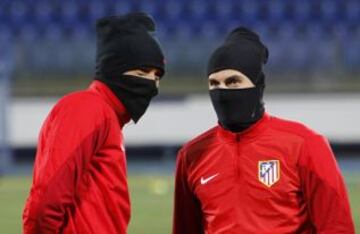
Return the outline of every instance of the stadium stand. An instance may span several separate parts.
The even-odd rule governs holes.
[[[19,59],[17,68],[29,67],[30,60],[32,67],[48,67],[57,68],[51,65],[55,61],[49,61],[51,54],[46,55],[46,46],[41,51],[33,52],[32,45],[41,41],[46,45],[56,42],[57,63],[66,63],[59,66],[59,70],[66,68],[77,71],[75,67],[71,67],[71,51],[79,54],[93,56],[93,54],[79,51],[83,49],[93,51],[94,33],[94,23],[98,17],[133,11],[145,11],[152,15],[158,23],[158,35],[169,53],[168,57],[175,68],[191,70],[194,63],[196,68],[204,65],[197,60],[206,56],[207,50],[202,50],[214,45],[233,27],[241,24],[251,27],[260,32],[272,51],[269,69],[275,71],[297,71],[308,70],[313,71],[339,68],[346,71],[360,72],[360,0],[298,0],[292,1],[276,0],[272,1],[248,0],[216,0],[212,1],[200,0],[171,0],[165,1],[155,0],[123,1],[107,0],[62,0],[1,0],[0,5],[0,41],[13,41],[22,46],[31,59],[26,61]],[[92,66],[92,59],[85,58],[77,60],[84,63],[81,68]],[[86,46],[78,47],[79,41],[83,41]],[[183,50],[195,52],[190,54]]]

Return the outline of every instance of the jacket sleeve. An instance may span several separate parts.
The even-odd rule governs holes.
[[[48,118],[46,125],[38,146],[38,154],[42,154],[38,161],[34,170],[34,180],[41,187],[36,192],[38,193],[36,201],[32,202],[24,213],[24,234],[31,234],[61,233],[65,223],[67,222],[66,214],[73,213],[75,208],[75,203],[79,198],[76,194],[81,179],[92,157],[106,136],[107,122],[101,120],[95,106],[81,107],[62,108],[55,116]]]
[[[200,204],[199,202],[192,192],[188,184],[187,171],[185,158],[183,153],[181,149],[177,157],[175,184],[174,214],[173,212],[173,234],[200,234],[204,233],[202,223],[202,214]]]
[[[310,137],[307,139],[301,156],[299,160],[300,174],[303,192],[312,223],[316,229],[316,233],[349,233],[347,234],[355,233],[354,226],[351,214],[348,197],[344,181],[330,146],[325,138],[319,135],[315,135]]]

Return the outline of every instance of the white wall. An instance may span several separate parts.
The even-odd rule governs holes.
[[[360,142],[360,94],[296,94],[292,95],[278,94],[265,97],[266,107],[267,111],[274,115],[303,122],[309,126],[325,135],[333,141],[342,142]],[[147,112],[137,125],[131,124],[126,126],[124,131],[127,144],[180,144],[188,140],[216,124],[216,117],[209,100],[208,96],[190,96],[181,102],[153,102]],[[51,108],[57,100],[56,99],[32,98],[19,98],[12,101],[9,114],[10,124],[10,141],[13,146],[34,146],[37,140],[37,136],[42,122]]]

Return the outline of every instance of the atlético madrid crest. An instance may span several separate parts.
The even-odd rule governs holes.
[[[280,161],[278,160],[267,160],[265,161],[259,161],[258,164],[258,177],[259,181],[268,187],[270,187],[280,180]]]

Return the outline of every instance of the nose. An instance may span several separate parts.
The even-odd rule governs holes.
[[[220,82],[220,83],[217,88],[223,89],[227,89],[228,88],[225,83],[226,82]]]
[[[151,71],[149,74],[149,78],[150,77],[155,80],[156,80],[157,76],[156,73],[156,69],[155,71]]]
[[[149,77],[156,82],[157,89],[158,87],[159,89],[159,85],[160,81],[159,83],[159,78],[157,74],[157,72],[158,71],[154,70],[149,73]]]

